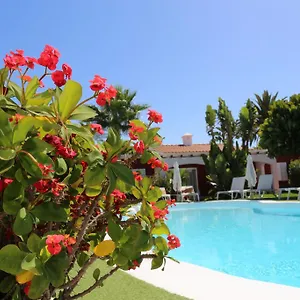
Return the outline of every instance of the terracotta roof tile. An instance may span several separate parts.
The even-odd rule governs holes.
[[[190,146],[186,146],[182,144],[179,144],[175,145],[162,145],[156,148],[156,152],[157,151],[160,153],[204,153],[209,152],[210,148],[210,144],[194,144]]]

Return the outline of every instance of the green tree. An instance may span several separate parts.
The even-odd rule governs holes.
[[[257,110],[257,124],[258,128],[261,124],[263,124],[265,119],[269,117],[268,116],[272,103],[273,105],[277,100],[278,92],[273,95],[266,90],[265,89],[262,95],[262,96],[255,94],[255,98],[256,98],[253,102],[253,103]]]
[[[289,100],[279,100],[275,102],[272,106],[268,117],[265,121],[260,128],[260,140],[259,145],[263,148],[268,150],[269,154],[274,157],[280,155],[300,155],[300,134],[299,136],[300,128],[300,94],[291,96]]]
[[[208,104],[206,114],[207,132],[211,139],[210,146],[210,151],[208,155],[203,155],[202,157],[205,163],[208,178],[213,184],[213,188],[211,192],[212,197],[216,190],[228,190],[231,184],[232,178],[235,177],[244,175],[245,169],[247,150],[240,147],[237,141],[239,137],[238,132],[238,123],[233,117],[224,100],[219,98],[218,102],[219,102],[218,108],[216,111]]]
[[[90,106],[97,112],[96,116],[88,120],[89,122],[96,123],[101,125],[105,131],[109,128],[115,129],[118,133],[122,133],[126,132],[129,128],[129,121],[135,119],[139,117],[140,112],[148,108],[149,106],[145,104],[135,104],[134,99],[136,95],[136,92],[133,92],[128,89],[124,89],[120,86],[117,86],[116,88],[118,92],[116,97],[110,102],[110,105],[106,104],[104,107],[94,106]]]

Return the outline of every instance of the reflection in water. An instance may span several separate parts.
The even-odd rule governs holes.
[[[278,283],[300,287],[300,218],[293,216],[268,215],[254,213],[252,209],[208,209],[178,210],[174,209],[171,212],[168,224],[172,232],[180,238],[182,246],[171,253],[177,259],[242,277]]]

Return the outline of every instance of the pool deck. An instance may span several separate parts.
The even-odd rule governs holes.
[[[222,299],[239,300],[285,300],[283,299],[294,300],[300,300],[300,288],[296,288],[277,284],[246,279],[226,274],[191,264],[182,262],[179,264],[170,260],[168,260],[164,271],[159,270],[150,270],[152,263],[148,260],[143,262],[141,267],[135,270],[128,271],[129,274],[149,283],[162,288],[172,293],[184,296],[189,299],[202,300],[218,300]]]

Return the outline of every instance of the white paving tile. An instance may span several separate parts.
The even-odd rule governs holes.
[[[191,264],[182,262],[178,264],[172,261],[168,260],[166,266],[165,271],[157,270],[150,270],[150,261],[148,260],[143,262],[141,267],[135,270],[127,271],[131,275],[173,293],[184,296],[191,299],[214,300],[226,299],[233,300],[300,300],[300,288],[296,288],[282,285],[246,279],[239,277],[229,275]]]

